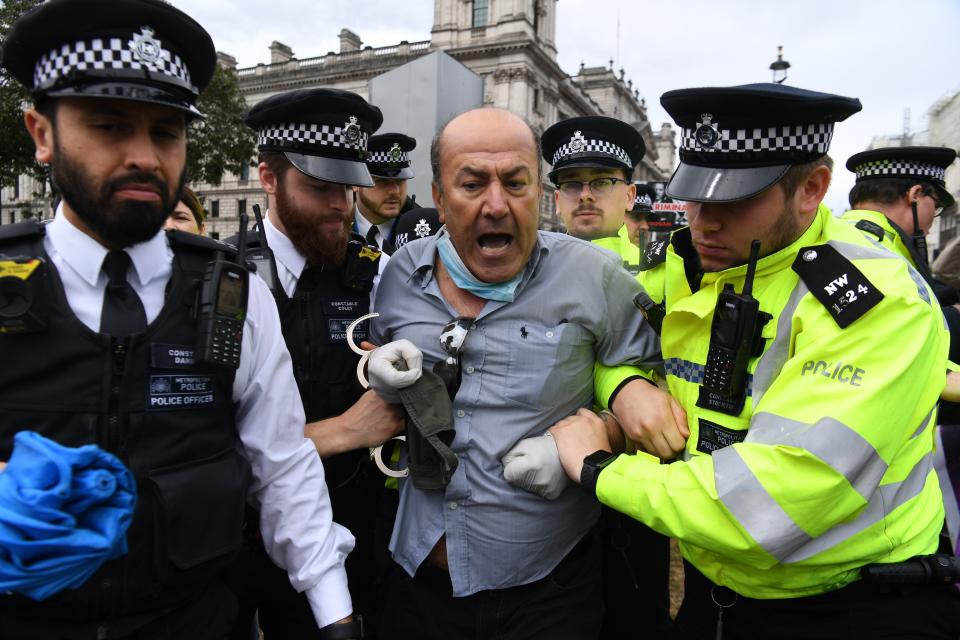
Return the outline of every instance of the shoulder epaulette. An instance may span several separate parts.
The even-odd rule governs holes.
[[[882,242],[885,237],[885,232],[881,226],[869,220],[861,220],[856,223],[855,227],[861,230],[876,236],[878,241]]]
[[[667,248],[669,244],[669,239],[665,239],[653,242],[648,245],[639,266],[639,271],[646,271],[651,269],[664,262],[667,254]]]
[[[177,247],[186,247],[205,250],[213,252],[217,251],[224,252],[231,256],[235,255],[237,250],[235,247],[225,242],[196,234],[177,230],[169,230],[167,233],[172,246]]]
[[[851,261],[830,245],[824,244],[804,247],[800,249],[792,267],[814,296],[826,308],[840,328],[845,328],[864,315],[885,297]]]
[[[11,240],[22,239],[34,237],[43,237],[45,234],[45,225],[38,220],[32,219],[18,223],[5,225],[0,226],[0,242]]]

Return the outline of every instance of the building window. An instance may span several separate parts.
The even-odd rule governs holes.
[[[237,204],[237,214],[239,215],[246,214],[247,210],[247,199],[238,199]]]
[[[489,19],[489,0],[473,0],[472,23],[472,27],[475,28],[484,27],[488,25]]]
[[[250,165],[247,163],[243,163],[241,167],[241,171],[239,177],[240,181],[248,181],[250,177]]]
[[[211,201],[210,218],[219,218],[219,202],[220,201],[216,200]]]
[[[540,113],[541,109],[540,108],[541,105],[540,90],[539,88],[535,88],[533,94],[533,108],[535,112]]]
[[[215,231],[211,231],[210,234],[210,238],[214,239],[215,240],[219,240],[219,233]]]
[[[533,5],[533,27],[534,35],[539,36],[539,26],[540,8],[540,4],[539,0],[534,0]]]
[[[20,197],[20,176],[17,176],[14,180],[14,200],[18,200]]]

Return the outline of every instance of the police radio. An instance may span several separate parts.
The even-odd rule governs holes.
[[[260,207],[257,203],[252,206],[254,214],[256,227],[259,231],[260,239],[256,246],[245,248],[248,263],[252,263],[254,270],[266,283],[271,291],[275,293],[279,290],[279,285],[275,257],[266,240],[266,234]],[[245,233],[245,224],[242,232]]]
[[[368,294],[372,290],[374,279],[378,273],[381,251],[358,240],[351,239],[347,245],[344,267],[342,272],[341,283],[344,287]]]
[[[239,367],[244,321],[247,308],[249,277],[245,255],[246,231],[248,216],[241,213],[236,262],[226,260],[224,252],[217,252],[215,259],[210,262],[205,273],[200,294],[199,315],[198,358],[202,362],[234,368]]]
[[[773,316],[759,310],[759,303],[751,294],[760,248],[760,240],[753,240],[743,290],[737,295],[732,284],[726,284],[719,296],[712,321],[709,348],[697,406],[732,415],[739,415],[743,408],[746,394],[747,370],[750,357],[759,354],[762,349],[761,330]]]

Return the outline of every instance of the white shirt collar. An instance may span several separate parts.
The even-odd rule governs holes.
[[[75,226],[63,213],[63,203],[58,206],[53,220],[47,225],[46,232],[64,261],[82,278],[91,286],[95,286],[100,276],[103,261],[108,251],[105,247]],[[140,285],[145,286],[164,269],[164,260],[168,261],[169,245],[164,231],[160,230],[148,241],[136,244],[124,249],[130,257]]]
[[[276,260],[292,275],[298,280],[306,265],[305,257],[298,251],[289,238],[272,223],[272,213],[268,210],[264,222],[264,229],[268,245],[272,251]]]
[[[358,207],[355,207],[354,218],[356,222],[357,233],[365,238],[369,230],[373,225],[363,214]],[[382,245],[383,238],[388,237],[395,221],[393,218],[383,223],[376,225],[379,229],[378,244]]]

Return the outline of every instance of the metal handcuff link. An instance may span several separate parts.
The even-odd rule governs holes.
[[[370,385],[365,374],[365,370],[369,357],[372,352],[361,349],[354,341],[353,334],[355,327],[361,322],[378,317],[379,313],[369,313],[358,318],[349,324],[346,331],[346,337],[349,348],[360,357],[357,367],[357,377],[363,389],[368,389]],[[406,478],[410,474],[408,469],[399,470],[390,468],[382,459],[382,451],[385,443],[370,449],[370,455],[381,472],[390,477],[397,478]],[[406,442],[406,435],[397,435],[390,439]]]

